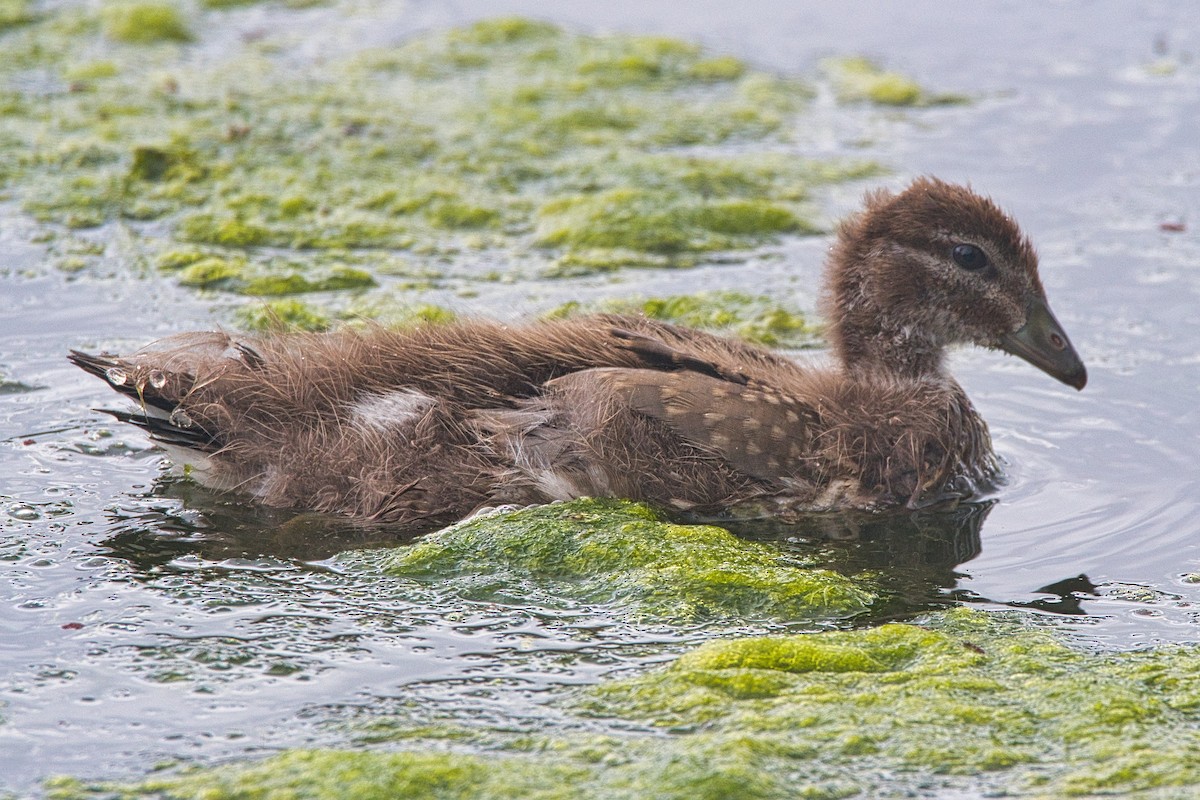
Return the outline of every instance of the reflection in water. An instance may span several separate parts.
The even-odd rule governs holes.
[[[1086,597],[1100,597],[1099,587],[1090,580],[1087,575],[1080,575],[1055,582],[1035,590],[1039,594],[1053,595],[1052,598],[1040,598],[1028,601],[1019,601],[1008,603],[1012,606],[1030,608],[1053,613],[1068,615],[1088,615],[1081,604]]]
[[[185,479],[163,476],[140,503],[111,511],[119,541],[151,536],[159,540],[168,559],[184,552],[219,558],[262,556],[310,561],[321,560],[346,550],[397,546],[413,542],[431,528],[380,524],[340,516],[267,507],[231,493],[212,491]],[[840,569],[850,572],[900,569],[944,574],[953,586],[954,567],[975,558],[980,552],[980,529],[995,500],[988,500],[941,509],[912,512],[826,512],[810,514],[793,523],[770,519],[710,521],[746,539],[775,542],[786,550],[800,548],[812,556],[814,546],[826,551]],[[147,552],[137,556],[138,560],[155,561]]]
[[[990,600],[961,585],[971,578],[956,568],[981,554],[981,527],[997,501],[986,500],[933,510],[878,513],[860,512],[814,513],[792,523],[769,519],[741,520],[710,520],[746,539],[772,543],[808,562],[815,556],[831,568],[848,575],[868,573],[888,593],[888,600],[857,624],[876,624],[887,619],[904,618],[958,602],[993,603],[1067,615],[1087,615],[1082,602],[1102,594],[1085,574],[1065,579],[1034,590],[1045,597],[1022,601]],[[147,571],[188,555],[214,560],[263,558],[307,562],[324,560],[344,551],[399,546],[412,542],[429,529],[370,523],[338,516],[271,508],[225,493],[213,492],[184,479],[162,478],[147,499],[112,511],[114,532],[104,541],[113,554]]]
[[[747,539],[771,543],[809,563],[815,559],[846,575],[868,574],[884,588],[889,600],[858,624],[876,624],[882,619],[905,617],[976,596],[955,587],[965,577],[956,567],[975,558],[981,551],[980,530],[995,501],[987,500],[931,510],[879,513],[858,512],[814,513],[792,523],[769,519],[712,521]],[[343,551],[408,544],[429,530],[369,523],[342,517],[270,508],[227,493],[213,492],[184,479],[162,478],[149,496],[111,511],[114,525],[105,543],[113,554],[146,571],[190,554],[212,560],[265,558],[309,562],[323,560]]]
[[[725,523],[725,527],[746,538],[792,543],[822,544],[843,550],[845,565],[858,569],[924,568],[949,572],[956,566],[975,558],[980,552],[980,530],[995,501],[989,500],[973,503],[960,503],[952,508],[935,510],[883,512],[828,512],[811,514],[798,521],[788,523],[772,520],[760,520]]]
[[[725,522],[724,526],[746,538],[779,543],[785,550],[811,555],[816,548],[828,561],[829,566],[847,574],[871,573],[890,595],[889,601],[864,623],[875,624],[885,619],[907,617],[968,598],[956,586],[965,577],[956,567],[975,558],[981,551],[981,529],[996,500],[984,500],[935,509],[879,513],[845,512],[812,514],[792,524],[768,520]]]
[[[815,559],[848,576],[867,574],[887,591],[888,601],[855,624],[866,625],[914,614],[973,597],[955,588],[963,576],[955,568],[979,555],[980,529],[995,500],[985,500],[932,510],[893,512],[821,512],[788,523],[767,519],[713,521],[745,539],[771,543],[809,564]],[[403,546],[429,531],[358,521],[344,517],[276,509],[227,493],[212,492],[190,481],[163,477],[146,497],[109,511],[115,525],[105,543],[115,557],[130,561],[141,570],[153,570],[189,554],[212,560],[237,559],[325,560],[346,550]]]
[[[422,531],[366,522],[343,517],[267,507],[230,493],[210,491],[188,480],[166,477],[157,482],[151,495],[139,503],[109,511],[115,533],[105,541],[116,556],[130,560],[142,568],[162,565],[183,555],[197,555],[214,560],[263,557],[301,561],[320,561],[349,550],[399,546],[413,541]]]

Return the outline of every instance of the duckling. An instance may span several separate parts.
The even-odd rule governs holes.
[[[1046,302],[1034,249],[1015,222],[986,197],[934,178],[919,178],[901,193],[869,192],[864,210],[841,224],[827,263],[824,307],[835,364],[802,364],[758,346],[635,316],[600,315],[514,326],[480,320],[410,329],[238,336],[222,332],[188,333],[163,339],[126,357],[71,351],[70,360],[138,403],[137,410],[108,412],[142,428],[201,484],[241,491],[268,505],[328,512],[428,528],[449,523],[482,507],[603,496],[643,500],[694,518],[721,516],[791,518],[815,510],[914,508],[971,496],[998,474],[987,426],[943,364],[947,348],[965,342],[1014,354],[1078,390],[1086,384],[1086,369]]]

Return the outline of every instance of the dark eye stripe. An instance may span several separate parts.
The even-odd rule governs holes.
[[[982,249],[974,245],[968,244],[959,244],[952,249],[952,258],[958,266],[971,271],[978,271],[988,266],[988,258]]]

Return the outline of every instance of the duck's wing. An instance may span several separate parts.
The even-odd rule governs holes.
[[[818,413],[809,403],[767,385],[743,379],[729,380],[700,371],[682,370],[665,373],[649,369],[596,369],[558,380],[557,384],[590,382],[596,395],[624,405],[639,414],[659,422],[682,441],[728,464],[734,470],[759,481],[778,481],[781,476],[800,476],[810,471],[807,461],[813,450],[812,440],[817,428]],[[571,394],[578,394],[581,387],[575,386]]]
[[[637,368],[598,368],[575,372],[548,382],[541,394],[512,408],[478,410],[471,417],[480,442],[510,467],[497,491],[497,502],[541,502],[581,496],[614,496],[643,500],[689,512],[708,512],[786,493],[807,496],[814,484],[808,446],[814,434],[813,409],[783,394],[752,382],[727,381],[698,371]]]
[[[625,347],[642,362],[640,367],[665,371],[687,371],[707,376],[722,381],[743,385],[749,383],[749,377],[737,368],[724,364],[702,350],[686,350],[670,345],[659,338],[614,326],[609,334],[624,343]]]

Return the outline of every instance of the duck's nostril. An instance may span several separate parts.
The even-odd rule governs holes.
[[[1064,350],[1066,346],[1065,338],[1056,333],[1051,333],[1049,337],[1050,343],[1057,350]]]

